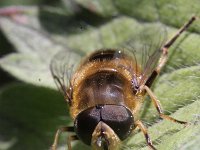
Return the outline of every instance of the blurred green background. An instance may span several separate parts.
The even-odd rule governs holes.
[[[0,6],[3,7],[7,6],[20,5],[55,5],[53,6],[59,5],[60,1],[54,0],[3,0],[1,1],[0,2]]]

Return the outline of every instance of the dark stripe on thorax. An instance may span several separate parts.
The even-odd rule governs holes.
[[[125,55],[122,53],[120,52],[122,51],[109,49],[107,50],[101,50],[94,53],[89,57],[88,61],[94,61],[98,60],[99,61],[110,60],[123,57]]]

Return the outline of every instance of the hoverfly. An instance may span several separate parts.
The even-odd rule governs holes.
[[[192,17],[186,24],[182,26],[174,36],[152,53],[145,62],[145,64],[142,68],[137,62],[134,52],[131,53],[116,49],[108,49],[96,51],[84,59],[74,72],[75,65],[69,61],[75,57],[78,61],[81,56],[72,56],[77,54],[67,52],[66,54],[58,53],[51,62],[51,72],[56,84],[64,95],[65,99],[69,105],[71,117],[73,118],[74,123],[74,127],[63,127],[57,130],[52,148],[52,150],[56,150],[58,143],[58,139],[61,132],[75,132],[75,134],[68,137],[67,144],[69,150],[71,150],[71,142],[75,140],[80,140],[84,143],[92,146],[92,149],[99,150],[114,150],[119,149],[121,141],[125,140],[132,132],[135,128],[139,128],[143,133],[149,147],[154,150],[156,149],[153,145],[146,128],[139,119],[137,115],[143,103],[145,95],[149,95],[160,117],[181,124],[187,124],[187,122],[178,120],[167,115],[163,114],[160,103],[150,88],[153,82],[163,67],[166,63],[168,56],[168,50],[170,47],[182,33],[184,31],[196,20],[196,17]],[[65,63],[63,63],[63,59],[65,59]]]

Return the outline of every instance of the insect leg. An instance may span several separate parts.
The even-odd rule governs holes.
[[[51,150],[56,150],[58,142],[59,135],[63,132],[74,132],[74,127],[62,127],[58,129],[55,135],[54,141],[52,147],[51,145]]]
[[[159,64],[158,65],[156,69],[158,73],[159,73],[162,68],[165,64],[167,60],[168,54],[168,50],[170,47],[177,39],[184,31],[188,29],[191,24],[198,18],[194,16],[192,17],[191,17],[189,21],[182,26],[172,38],[168,40],[162,48],[162,53]]]
[[[149,88],[150,87],[144,86],[144,88],[150,97],[153,102],[153,103],[157,110],[161,118],[166,119],[170,121],[182,124],[186,124],[188,123],[184,121],[180,121],[171,117],[167,115],[163,114],[163,112],[161,108],[161,105],[159,101],[153,93]]]
[[[145,86],[146,84],[149,88],[157,76],[160,72],[164,65],[165,65],[168,58],[168,50],[170,47],[184,31],[188,29],[191,24],[198,18],[194,16],[192,17],[191,17],[189,21],[180,28],[174,36],[165,43],[163,47],[161,47],[161,49],[162,53],[159,61],[157,66],[148,79],[145,84]]]
[[[72,150],[71,143],[72,141],[77,140],[78,140],[78,137],[76,135],[72,135],[68,137],[67,140],[68,150]]]
[[[149,136],[146,128],[140,120],[137,120],[135,123],[135,124],[143,133],[145,137],[146,141],[148,145],[152,150],[156,150],[156,149],[153,145],[151,140]]]

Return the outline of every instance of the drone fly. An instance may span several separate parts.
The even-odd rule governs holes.
[[[105,49],[96,51],[81,61],[79,66],[76,67],[71,61],[74,57],[78,61],[81,57],[72,52],[60,53],[56,54],[51,63],[50,69],[55,82],[63,94],[65,99],[68,104],[70,110],[70,114],[74,122],[74,125],[69,127],[63,127],[58,129],[51,149],[56,150],[60,133],[65,132],[72,132],[75,134],[68,137],[67,142],[68,150],[72,150],[71,142],[75,140],[79,140],[88,145],[91,145],[92,149],[97,150],[115,150],[120,148],[120,142],[128,138],[136,128],[139,128],[143,133],[149,148],[154,150],[156,149],[153,145],[147,130],[141,121],[137,117],[143,103],[145,95],[149,95],[160,117],[176,123],[187,124],[185,121],[181,121],[164,114],[160,104],[158,100],[150,88],[155,79],[158,75],[163,67],[166,63],[168,56],[168,50],[177,39],[196,19],[196,17],[192,17],[186,24],[182,26],[172,38],[165,42],[152,53],[144,62],[145,62],[143,66],[139,65],[133,52],[124,51],[119,49]]]

